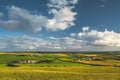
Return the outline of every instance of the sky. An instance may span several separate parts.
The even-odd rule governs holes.
[[[120,0],[0,0],[0,51],[119,51],[120,49]]]

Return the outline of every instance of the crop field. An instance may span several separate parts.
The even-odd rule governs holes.
[[[0,79],[3,80],[120,80],[120,70],[119,68],[111,67],[26,67],[10,68],[6,67],[4,68],[0,68]]]
[[[99,53],[99,54],[86,53],[84,54],[78,53],[72,54],[74,53],[6,53],[2,54],[1,52],[0,57],[0,80],[120,80],[120,55],[119,53],[113,54],[110,53],[106,54]]]

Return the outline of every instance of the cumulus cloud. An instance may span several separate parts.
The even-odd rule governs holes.
[[[8,12],[9,20],[3,21],[4,20],[0,20],[0,24],[6,28],[10,30],[18,30],[31,33],[37,33],[39,32],[44,28],[48,30],[53,31],[64,30],[70,27],[76,25],[74,24],[75,16],[76,14],[77,16],[77,13],[72,11],[72,10],[77,2],[79,1],[76,0],[49,0],[51,1],[47,4],[49,11],[49,16],[54,16],[51,18],[45,16],[34,14],[33,14],[29,11],[25,9],[21,8],[15,6],[7,7]],[[2,13],[0,14],[1,16],[2,14]]]
[[[88,27],[84,27],[83,30],[83,32],[81,32],[77,34],[78,38],[85,42],[87,45],[98,46],[106,46],[111,47],[109,46],[114,47],[120,47],[120,33],[117,33],[113,31],[108,31],[106,28],[105,31],[92,30],[88,31],[89,29],[88,28],[90,27],[86,28]],[[84,31],[86,31],[87,29],[87,32]]]
[[[4,26],[6,28],[10,30],[18,30],[25,31],[33,33],[36,32],[34,33],[41,31],[42,27],[45,25],[46,21],[46,17],[39,15],[33,15],[28,11],[24,9],[19,8],[15,6],[10,6],[12,7],[8,7],[8,14],[10,15],[8,15],[10,19],[11,20],[5,21],[0,21],[0,24]]]
[[[72,10],[74,7],[74,5],[79,1],[75,0],[68,0],[70,1],[66,0],[50,0],[50,3],[47,4],[49,8],[51,8],[49,12],[52,16],[53,14],[53,19],[48,19],[48,24],[47,22],[46,28],[54,31],[60,30],[64,30],[70,27],[75,25],[74,22],[75,18],[76,20],[75,15],[77,15],[77,13],[72,11]]]

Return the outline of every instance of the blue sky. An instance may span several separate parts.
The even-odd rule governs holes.
[[[118,0],[57,0],[6,0],[0,0],[0,51],[118,51],[120,48],[120,9],[120,1]]]

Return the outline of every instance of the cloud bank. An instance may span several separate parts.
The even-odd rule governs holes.
[[[12,51],[17,51],[15,50],[20,51],[64,51],[68,50],[67,51],[80,49],[82,47],[77,43],[81,41],[76,41],[75,39],[67,37],[63,38],[58,38],[50,37],[48,38],[50,39],[46,40],[39,38],[35,38],[27,36],[23,36],[21,37],[11,37],[1,38],[0,41],[0,46],[1,44],[0,50],[4,51],[3,50],[7,51],[5,50]],[[62,43],[61,41],[62,39]]]
[[[50,36],[48,39],[36,38],[28,36],[14,37],[12,37],[0,38],[0,50],[6,50],[11,51],[12,49],[12,51],[16,50],[21,51],[83,51],[81,50],[88,51],[104,51],[102,50],[106,51],[109,50],[113,51],[115,50],[119,50],[120,46],[120,33],[117,33],[113,31],[110,31],[106,29],[103,31],[94,30],[90,30],[90,27],[83,27],[83,32],[75,33],[71,33],[70,36],[66,37],[57,38],[57,37]]]
[[[47,4],[49,11],[49,16],[52,16],[52,18],[47,17],[45,16],[34,14],[33,14],[29,11],[25,9],[21,8],[15,6],[7,7],[9,20],[3,21],[4,20],[0,20],[0,25],[1,25],[7,29],[10,30],[20,31],[32,33],[36,33],[40,32],[44,27],[46,30],[53,31],[64,30],[70,27],[75,25],[74,22],[76,20],[75,15],[77,15],[77,13],[72,11],[72,8],[73,10],[75,5],[78,1],[76,0],[49,0],[51,1]],[[0,17],[4,14],[0,13]]]

